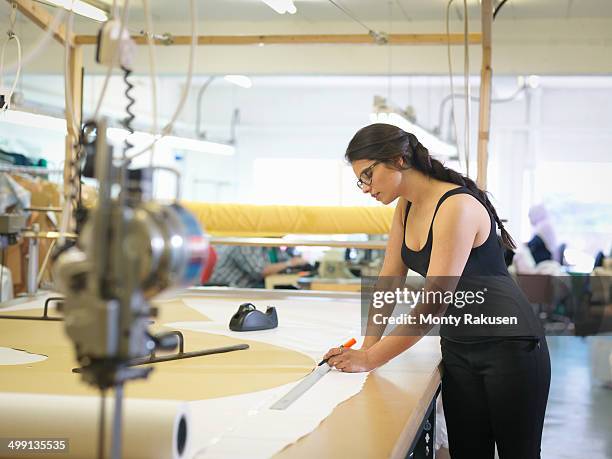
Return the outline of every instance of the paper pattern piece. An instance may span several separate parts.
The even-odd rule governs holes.
[[[23,365],[37,362],[45,360],[47,357],[43,355],[31,353],[23,350],[3,347],[0,347],[0,365]]]

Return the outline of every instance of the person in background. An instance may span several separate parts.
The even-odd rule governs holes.
[[[264,280],[267,276],[279,273],[289,268],[307,264],[306,260],[301,257],[290,257],[286,252],[273,248],[250,246],[217,246],[217,253],[218,259],[214,270],[208,284],[223,285],[240,288],[260,288],[264,286]]]
[[[548,211],[544,204],[538,204],[531,207],[528,214],[533,231],[533,237],[527,244],[536,264],[546,260],[551,260],[561,262],[560,257],[559,245],[554,227]]]

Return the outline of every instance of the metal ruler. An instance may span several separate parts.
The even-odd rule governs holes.
[[[323,365],[318,366],[300,382],[295,386],[284,396],[272,405],[271,404],[270,409],[279,410],[284,410],[289,407],[292,403],[300,397],[306,392],[327,373],[331,370],[330,366],[326,363],[321,364]]]

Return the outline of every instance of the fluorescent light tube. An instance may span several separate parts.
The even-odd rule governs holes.
[[[243,88],[250,88],[252,87],[252,83],[251,79],[247,76],[243,75],[226,75],[224,78],[225,80]]]
[[[176,150],[183,150],[229,156],[234,155],[235,151],[235,146],[210,141],[200,140],[191,138],[174,136],[164,136],[157,141],[157,145]],[[129,141],[135,145],[136,149],[142,145],[146,145],[154,140],[154,136],[152,134],[140,131],[136,131],[129,136]],[[106,135],[112,140],[116,142],[123,142],[128,136],[128,131],[120,128],[109,128]]]
[[[371,121],[375,123],[381,123],[390,124],[398,127],[407,132],[414,134],[425,147],[429,150],[432,155],[437,156],[453,157],[458,155],[456,146],[443,141],[430,132],[405,118],[399,114],[392,112],[380,112],[376,113],[372,113],[370,117]]]
[[[159,142],[171,148],[179,150],[184,150],[228,156],[234,155],[235,151],[234,146],[220,143],[183,137],[167,136],[162,138]]]
[[[105,22],[108,18],[107,13],[101,9],[96,7],[81,0],[43,0],[46,2],[55,6],[62,7],[69,11],[72,10],[76,14],[101,22]]]
[[[66,125],[66,120],[62,118],[22,111],[14,110],[7,110],[0,114],[0,122],[5,122],[38,129],[45,129],[55,131],[66,134],[67,130]]]

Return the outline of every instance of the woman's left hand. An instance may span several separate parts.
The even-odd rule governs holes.
[[[373,370],[374,368],[368,356],[368,351],[362,349],[356,350],[341,348],[331,348],[325,356],[325,358],[329,358],[328,363],[330,366],[344,372],[365,372]]]

